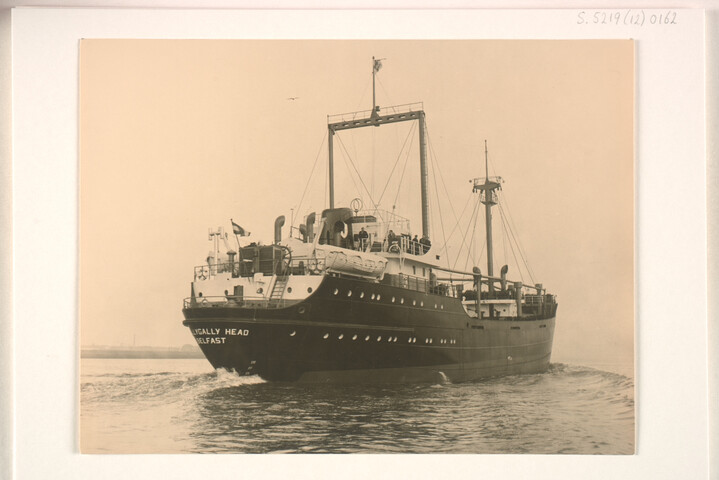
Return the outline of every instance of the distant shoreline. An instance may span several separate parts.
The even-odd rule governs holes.
[[[198,347],[187,345],[181,348],[141,347],[93,347],[81,349],[81,358],[133,359],[204,359],[205,357]]]

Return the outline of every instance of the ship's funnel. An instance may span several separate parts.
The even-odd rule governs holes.
[[[316,214],[313,212],[308,215],[306,221],[306,226],[307,242],[309,243],[313,242],[314,238],[314,227]]]
[[[506,291],[507,283],[506,277],[507,275],[508,269],[508,265],[504,265],[501,269],[501,291]]]
[[[274,225],[274,240],[277,245],[281,240],[281,229],[283,225],[284,227],[285,221],[285,216],[280,216],[276,218]]]

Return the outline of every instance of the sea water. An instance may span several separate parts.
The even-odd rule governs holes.
[[[555,362],[546,373],[503,377],[458,384],[451,383],[392,385],[314,385],[266,383],[257,377],[241,377],[223,370],[215,372],[206,360],[150,359],[81,359],[81,449],[83,453],[513,453],[628,454],[634,453],[634,384],[630,368],[608,370]]]

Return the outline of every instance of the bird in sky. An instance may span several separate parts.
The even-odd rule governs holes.
[[[293,101],[299,98],[300,97],[288,97],[287,100]]]

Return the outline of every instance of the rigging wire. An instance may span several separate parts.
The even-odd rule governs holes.
[[[450,263],[449,254],[447,248],[447,241],[444,227],[443,222],[443,217],[441,214],[440,209],[439,190],[437,186],[437,175],[436,173],[438,169],[434,160],[433,155],[430,155],[430,164],[432,168],[432,175],[435,188],[435,192],[437,199],[437,206],[444,243],[444,248],[445,254],[447,261],[447,267],[450,268]]]
[[[398,164],[408,140],[410,140],[410,145],[411,145],[414,135],[416,131],[414,122],[408,131],[407,135],[401,149],[389,175],[386,183],[378,200],[378,205],[381,204],[382,199],[388,187],[393,174]],[[406,157],[405,161],[405,165],[407,164],[407,160],[409,157],[410,149],[408,148]],[[400,178],[400,187],[402,181]],[[412,134],[411,139],[410,138],[410,134]],[[398,190],[399,192],[399,185]],[[404,168],[403,171],[404,174]]]
[[[380,86],[383,92],[387,98],[391,106],[395,104],[390,97],[387,91],[384,87],[381,81],[377,76],[376,79]]]
[[[527,273],[529,274],[530,278],[534,277],[534,273],[531,268],[528,261],[526,259],[525,249],[521,243],[519,235],[516,235],[516,241],[518,249],[527,269]],[[510,222],[510,226],[514,229],[510,232],[514,235],[514,230],[517,230],[511,214],[511,213],[506,196],[503,192],[502,195],[502,204],[500,204],[500,208],[503,203],[506,207],[506,214]]]
[[[318,161],[320,157],[325,140],[328,134],[327,130],[326,130],[322,141],[312,168],[307,181],[299,203],[297,206],[298,215],[301,215],[301,211],[300,208],[304,199],[306,193],[309,186]],[[325,187],[325,191],[327,190]]]
[[[452,211],[456,224],[459,225],[460,221],[456,214],[452,201],[445,183],[443,177],[441,169],[439,170],[440,179],[442,183],[450,206],[450,210]],[[436,157],[429,133],[428,123],[425,120],[425,129],[427,133],[427,140],[429,147],[431,157]],[[462,247],[469,248],[464,241]]]
[[[368,89],[370,82],[371,84],[371,77],[372,77],[371,73],[368,77],[357,107],[354,111],[359,111],[361,108],[362,103],[364,99],[364,97]]]
[[[478,204],[479,206],[478,195],[477,197],[477,201],[475,202],[473,210],[468,222],[467,227],[463,236],[462,239],[463,244],[466,245],[464,241],[471,228],[472,232],[472,236],[470,242],[468,247],[467,245],[467,255],[468,257],[471,253],[472,246],[474,242],[475,232],[472,226],[474,222],[476,226],[476,222],[474,221],[475,217],[478,213]],[[456,266],[461,254],[461,251],[458,253],[452,268],[456,268]],[[474,195],[470,196],[470,200],[471,199]],[[466,266],[467,261],[465,261]]]
[[[337,138],[342,148],[345,152],[347,159],[357,175],[359,180],[361,184],[364,188],[368,195],[370,200],[372,203],[375,209],[377,209],[377,205],[374,201],[371,194],[364,183],[364,182],[349,154],[346,147],[343,142],[339,135],[336,135]],[[350,175],[351,179],[353,177]]]
[[[503,204],[506,205],[506,212],[503,212],[506,216],[507,223],[509,232],[515,243],[520,256],[523,262],[531,281],[533,281],[534,274],[526,259],[525,250],[519,239],[518,235],[515,236],[516,225],[513,220],[506,196],[503,191],[501,194],[502,200],[498,205],[499,205],[501,211]],[[497,176],[493,161],[488,154],[489,166],[496,177]],[[510,248],[512,245],[510,239]],[[518,262],[518,269],[520,265]]]
[[[470,193],[466,202],[459,216],[461,218],[466,210],[466,209],[470,202],[473,197],[473,193]],[[450,234],[447,238],[447,242],[451,241],[452,238],[454,234],[460,226],[460,222],[456,222],[454,227]],[[458,258],[461,253],[461,249],[457,254]],[[440,249],[444,248],[444,246],[443,245]],[[456,265],[456,260],[455,263]]]
[[[509,220],[505,218],[507,217],[500,203],[500,213],[502,217],[507,223],[509,227],[508,229],[512,239],[514,239],[514,243],[517,245],[517,249],[532,283],[534,283],[534,276],[529,267],[528,263],[524,257],[519,244],[518,240],[513,231],[509,225]],[[518,267],[521,271],[521,264],[515,259],[517,261]],[[512,243],[510,241],[510,247],[512,247]]]
[[[510,242],[510,246],[514,260],[518,267],[518,272],[522,281],[523,284],[524,282],[524,277],[522,273],[522,269],[520,268],[520,264],[521,265],[517,259],[512,242]],[[503,210],[500,207],[499,211],[500,213],[500,217],[504,225],[506,226],[507,220],[505,217]],[[534,282],[530,275],[530,280],[531,280],[533,284]],[[521,257],[521,252],[520,255]]]
[[[402,184],[403,180],[409,160],[409,150],[408,150],[402,172],[401,174],[399,183]],[[400,193],[400,189],[398,188],[392,204],[393,206],[393,211]]]

